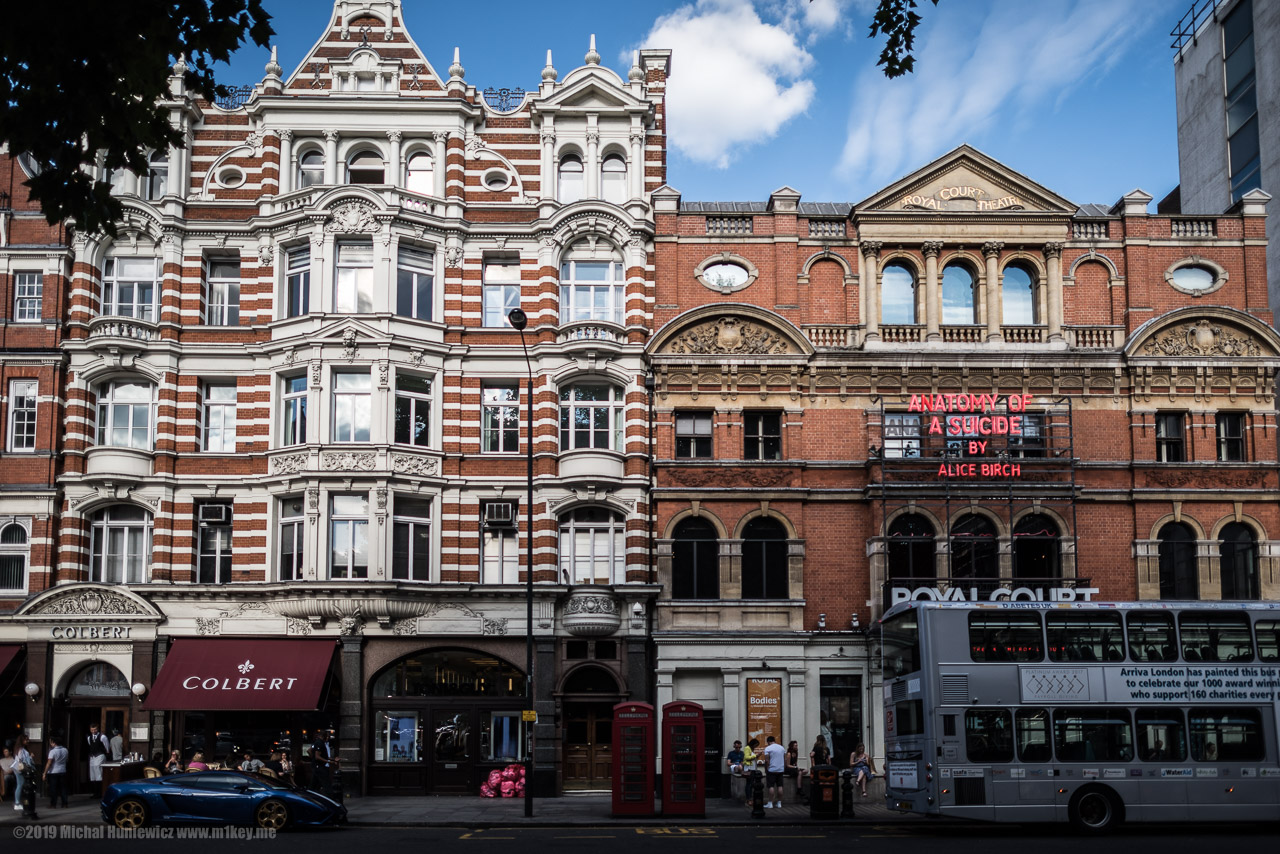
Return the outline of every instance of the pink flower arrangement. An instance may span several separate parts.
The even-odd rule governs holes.
[[[525,767],[521,764],[511,764],[502,769],[496,769],[490,772],[486,780],[480,787],[480,795],[484,797],[523,798],[525,789]]]

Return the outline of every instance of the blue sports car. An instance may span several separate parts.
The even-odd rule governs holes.
[[[290,786],[281,781],[241,772],[211,771],[185,773],[115,784],[109,787],[101,803],[103,819],[121,829],[139,828],[149,824],[234,825],[280,830],[293,826],[329,826],[345,823],[347,814],[346,807],[319,793]]]

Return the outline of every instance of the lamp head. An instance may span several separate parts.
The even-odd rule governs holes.
[[[526,327],[528,322],[528,318],[526,314],[521,308],[518,307],[511,310],[508,315],[508,320],[512,327],[518,331],[523,331]]]

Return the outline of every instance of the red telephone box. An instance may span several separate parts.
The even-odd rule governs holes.
[[[612,808],[613,815],[650,816],[655,815],[654,790],[654,756],[656,752],[655,714],[653,705],[640,702],[625,702],[616,705],[613,710],[612,733],[613,737]]]
[[[676,701],[664,705],[662,710],[663,796],[663,815],[705,815],[704,714],[701,704],[684,701]]]

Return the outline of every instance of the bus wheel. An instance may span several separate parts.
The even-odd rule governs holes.
[[[1080,831],[1093,834],[1102,834],[1114,829],[1123,819],[1123,806],[1118,796],[1110,789],[1103,787],[1085,787],[1078,791],[1070,801],[1069,814],[1072,824]]]

